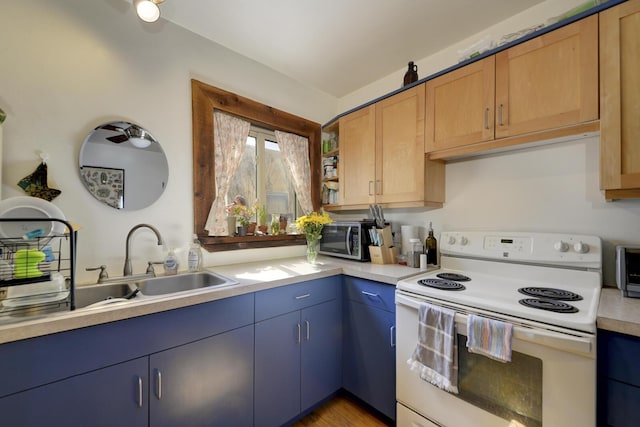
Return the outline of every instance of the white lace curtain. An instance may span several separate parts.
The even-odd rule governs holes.
[[[205,227],[211,236],[220,236],[227,235],[226,205],[227,195],[231,181],[240,164],[250,128],[250,123],[239,118],[214,110],[214,145],[215,191],[216,197],[212,204]]]
[[[284,159],[300,205],[305,215],[313,212],[313,207],[311,193],[311,175],[309,157],[309,143],[308,139],[297,135],[276,130],[275,135]]]

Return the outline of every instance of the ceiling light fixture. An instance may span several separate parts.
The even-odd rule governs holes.
[[[146,22],[154,22],[158,20],[160,16],[160,9],[158,5],[164,2],[164,0],[133,0],[133,4],[137,14],[139,18]]]

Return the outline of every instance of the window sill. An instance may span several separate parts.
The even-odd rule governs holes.
[[[244,249],[264,248],[299,245],[306,245],[306,237],[302,234],[282,234],[275,236],[266,235],[252,236],[198,236],[202,246],[209,252],[217,252]]]

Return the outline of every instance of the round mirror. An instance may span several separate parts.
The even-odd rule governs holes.
[[[133,123],[120,121],[106,123],[95,128],[86,138],[80,151],[80,177],[86,189],[98,200],[115,209],[134,210],[145,208],[157,200],[165,189],[168,179],[168,164],[164,151],[158,142],[148,131]]]

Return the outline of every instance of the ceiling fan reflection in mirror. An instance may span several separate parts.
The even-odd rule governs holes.
[[[105,138],[115,143],[122,143],[128,141],[137,148],[146,148],[154,141],[153,137],[146,131],[140,127],[134,124],[132,124],[126,128],[117,126],[112,123],[101,125],[99,128],[106,130],[119,132],[120,134]]]

